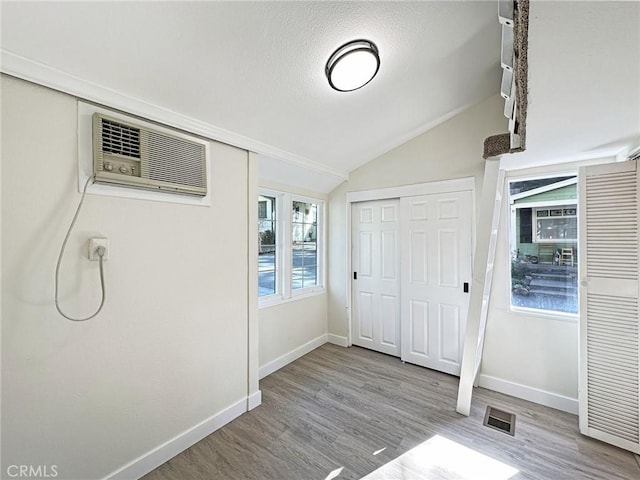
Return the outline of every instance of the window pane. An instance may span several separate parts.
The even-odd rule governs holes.
[[[519,235],[521,243],[532,243],[532,208],[522,208],[517,210],[518,214],[519,225]]]
[[[292,287],[293,290],[317,285],[318,281],[317,276],[317,204],[294,201],[292,205]]]
[[[565,206],[548,209],[535,208],[536,222],[536,233],[535,238],[537,242],[549,243],[549,240],[564,241],[562,242],[573,241],[577,241],[577,209],[576,205],[563,205]],[[567,191],[566,186],[563,190]]]
[[[514,182],[510,183],[512,214],[516,217],[511,221],[517,230],[511,234],[511,306],[567,313],[578,313],[578,278],[577,263],[578,259],[577,226],[577,183],[570,181],[576,177],[561,177],[556,178]]]
[[[259,296],[276,294],[276,253],[277,249],[276,234],[276,199],[272,197],[260,196],[258,203],[258,220],[259,242],[259,266],[258,270],[259,282]]]

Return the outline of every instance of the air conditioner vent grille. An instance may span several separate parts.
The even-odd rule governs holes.
[[[149,179],[197,187],[206,187],[205,166],[205,148],[199,144],[160,134],[150,131],[148,135],[149,163]],[[179,158],[179,163],[175,160]]]
[[[134,119],[123,121],[95,112],[93,118],[94,170],[96,182],[171,193],[202,196],[206,197],[208,180],[207,170],[208,158],[208,144],[205,140],[190,136],[174,130],[144,123],[135,123]]]
[[[102,118],[102,150],[106,153],[116,154],[136,158],[140,158],[140,130],[136,128],[109,120]]]

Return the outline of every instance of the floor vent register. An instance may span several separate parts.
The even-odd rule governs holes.
[[[485,415],[483,425],[495,429],[513,436],[515,435],[515,424],[516,418],[515,414],[510,413],[494,408],[496,407],[487,406]]]

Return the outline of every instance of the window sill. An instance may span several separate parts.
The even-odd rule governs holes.
[[[278,295],[267,296],[259,298],[258,303],[258,308],[260,309],[267,308],[303,299],[325,294],[327,290],[323,287],[314,287],[295,292],[291,296],[286,298]]]
[[[580,318],[580,314],[575,314],[542,310],[511,306],[510,311],[512,313],[520,314],[532,317],[543,318],[545,319],[561,321],[571,323],[578,323]]]

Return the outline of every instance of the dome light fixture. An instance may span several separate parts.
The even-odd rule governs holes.
[[[330,85],[335,90],[343,92],[347,92],[356,90],[362,87],[371,81],[378,72],[380,64],[380,60],[377,46],[371,41],[361,39],[348,42],[340,47],[330,56],[325,68],[325,72]]]

